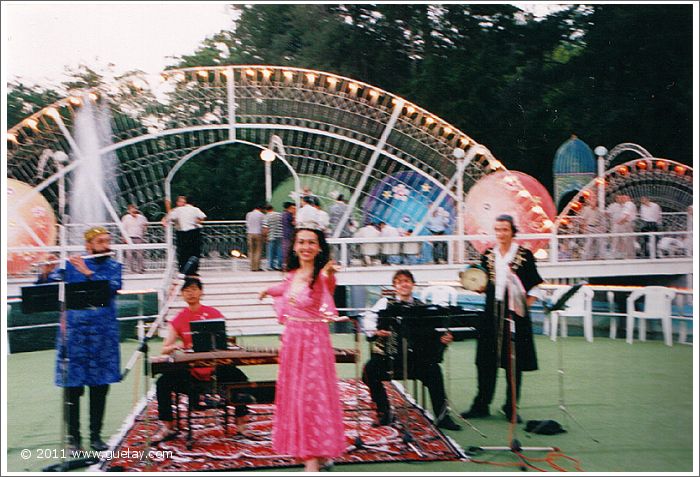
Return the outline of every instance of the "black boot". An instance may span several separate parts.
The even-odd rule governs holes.
[[[83,393],[83,387],[69,387],[65,389],[66,397],[67,436],[67,446],[69,451],[73,452],[82,450],[80,427],[80,397]]]
[[[66,442],[67,446],[68,453],[76,453],[84,450],[81,443],[81,438],[78,434],[77,436],[73,435],[69,435]]]
[[[378,421],[372,425],[374,427],[385,426],[392,424],[395,420],[395,416],[391,409],[387,409],[389,410],[383,412],[377,411]]]
[[[443,418],[436,422],[437,427],[445,429],[454,431],[458,431],[463,428],[458,424],[446,413]]]
[[[109,446],[103,441],[101,439],[99,435],[93,435],[91,438],[90,445],[91,449],[92,449],[99,452],[101,451],[105,451],[109,449]]]
[[[507,404],[502,407],[503,414],[504,413],[506,417],[506,419],[510,422],[514,421],[513,420],[512,409],[512,405]],[[515,422],[517,423],[521,423],[523,422],[521,417],[516,411],[515,418]]]
[[[466,419],[481,418],[490,416],[490,413],[488,407],[479,407],[474,405],[468,410],[461,413],[460,412],[460,416]]]
[[[103,385],[99,386],[90,386],[90,447],[96,451],[103,451],[109,449],[109,448],[101,438],[101,433],[106,401],[106,396],[109,389],[109,385]]]

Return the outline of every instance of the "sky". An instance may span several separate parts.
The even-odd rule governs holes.
[[[102,72],[112,62],[116,75],[130,70],[139,69],[151,75],[156,75],[175,61],[167,57],[192,53],[206,37],[233,26],[233,15],[228,6],[229,2],[79,2],[2,2],[2,55],[4,79],[11,82],[20,76],[27,84],[54,86],[67,79],[64,75],[65,66],[76,67],[82,63]],[[535,12],[547,10],[547,5],[531,6]]]
[[[139,69],[155,75],[175,61],[167,57],[192,53],[206,37],[233,26],[233,16],[227,4],[215,2],[179,3],[152,2],[148,3],[57,3],[9,3],[3,2],[2,15],[3,56],[5,79],[11,81],[19,76],[31,83],[44,85],[57,84],[64,80],[63,73],[66,65],[76,67],[81,63],[91,66],[105,67],[113,62],[116,74],[134,69]]]

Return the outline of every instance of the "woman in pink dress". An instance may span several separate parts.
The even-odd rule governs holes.
[[[273,297],[279,322],[286,326],[281,339],[273,428],[273,445],[275,452],[300,458],[305,463],[305,471],[314,472],[332,463],[332,459],[342,454],[346,447],[344,428],[333,350],[331,344],[328,322],[338,317],[332,295],[335,287],[335,265],[329,258],[329,247],[321,231],[310,228],[299,228],[295,232],[292,242],[292,250],[288,257],[287,268],[289,272],[282,283],[260,292],[260,300],[268,295]]]

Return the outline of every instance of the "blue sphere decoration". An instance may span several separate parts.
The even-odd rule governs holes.
[[[442,189],[422,175],[413,171],[404,171],[388,177],[373,187],[363,206],[365,223],[372,222],[383,222],[406,231],[414,229],[423,220],[432,204],[438,197]],[[456,206],[454,200],[446,195],[439,205],[443,210],[439,213],[449,214],[449,224],[446,233],[449,234],[456,230]],[[429,231],[424,227],[419,235],[430,235]]]

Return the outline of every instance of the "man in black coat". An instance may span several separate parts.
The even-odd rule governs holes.
[[[494,395],[498,367],[505,368],[507,384],[506,403],[502,408],[508,420],[522,422],[517,412],[517,405],[520,395],[523,371],[532,371],[538,368],[529,308],[539,296],[537,285],[543,282],[537,270],[533,254],[527,249],[512,241],[517,231],[512,216],[506,214],[497,216],[494,227],[497,245],[482,254],[481,265],[488,273],[488,282],[485,290],[486,294],[485,318],[479,330],[476,360],[478,376],[478,392],[470,409],[460,414],[466,419],[490,416],[489,406]]]

